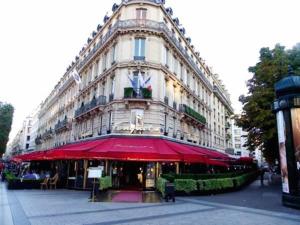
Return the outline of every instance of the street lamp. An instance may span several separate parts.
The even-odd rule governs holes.
[[[276,99],[273,104],[273,111],[276,115],[279,146],[280,163],[281,167],[282,187],[282,203],[287,206],[300,208],[300,75],[295,75],[289,66],[289,72],[287,76],[279,81],[275,84]]]

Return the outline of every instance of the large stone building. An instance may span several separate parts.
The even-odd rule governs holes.
[[[68,143],[80,141],[105,135],[118,134],[124,135],[167,136],[185,142],[220,150],[232,147],[231,134],[229,127],[230,116],[233,112],[228,93],[216,74],[206,65],[191,43],[191,39],[186,36],[184,28],[180,26],[178,18],[174,18],[172,8],[165,8],[163,0],[123,0],[120,5],[113,4],[111,17],[105,16],[103,25],[99,25],[87,42],[48,97],[42,104],[39,119],[38,135],[36,139],[37,149],[45,150]],[[78,71],[81,82],[77,85],[73,75]]]

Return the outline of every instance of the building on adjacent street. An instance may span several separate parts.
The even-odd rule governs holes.
[[[22,127],[17,133],[13,140],[8,144],[8,152],[9,152],[13,155],[22,153],[30,150],[30,142],[32,138],[31,134],[32,124],[32,116],[30,115],[31,116],[27,116],[23,122]]]
[[[31,114],[32,119],[31,126],[30,138],[29,145],[29,151],[37,150],[36,149],[36,145],[35,140],[37,136],[37,134],[39,123],[39,116],[40,108],[41,106],[39,105]]]
[[[235,121],[231,119],[232,138],[232,140],[234,151],[234,155],[241,157],[248,157],[250,156],[250,152],[245,145],[247,142],[247,134],[249,134],[240,127],[236,126]]]

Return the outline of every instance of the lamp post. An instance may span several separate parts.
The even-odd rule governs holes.
[[[273,104],[273,111],[276,115],[279,146],[280,163],[281,167],[282,187],[282,201],[283,205],[300,208],[300,75],[294,75],[291,69],[289,67],[289,72],[287,76],[276,83],[275,86],[276,99]]]

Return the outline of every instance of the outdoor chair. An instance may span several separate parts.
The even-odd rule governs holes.
[[[50,178],[50,184],[49,182],[50,188],[51,190],[53,186],[55,190],[56,188],[56,187],[59,177],[57,173],[56,173],[53,178]]]
[[[46,177],[42,183],[41,182],[40,187],[42,190],[44,186],[46,190],[47,188],[48,190],[48,187],[49,177]]]

